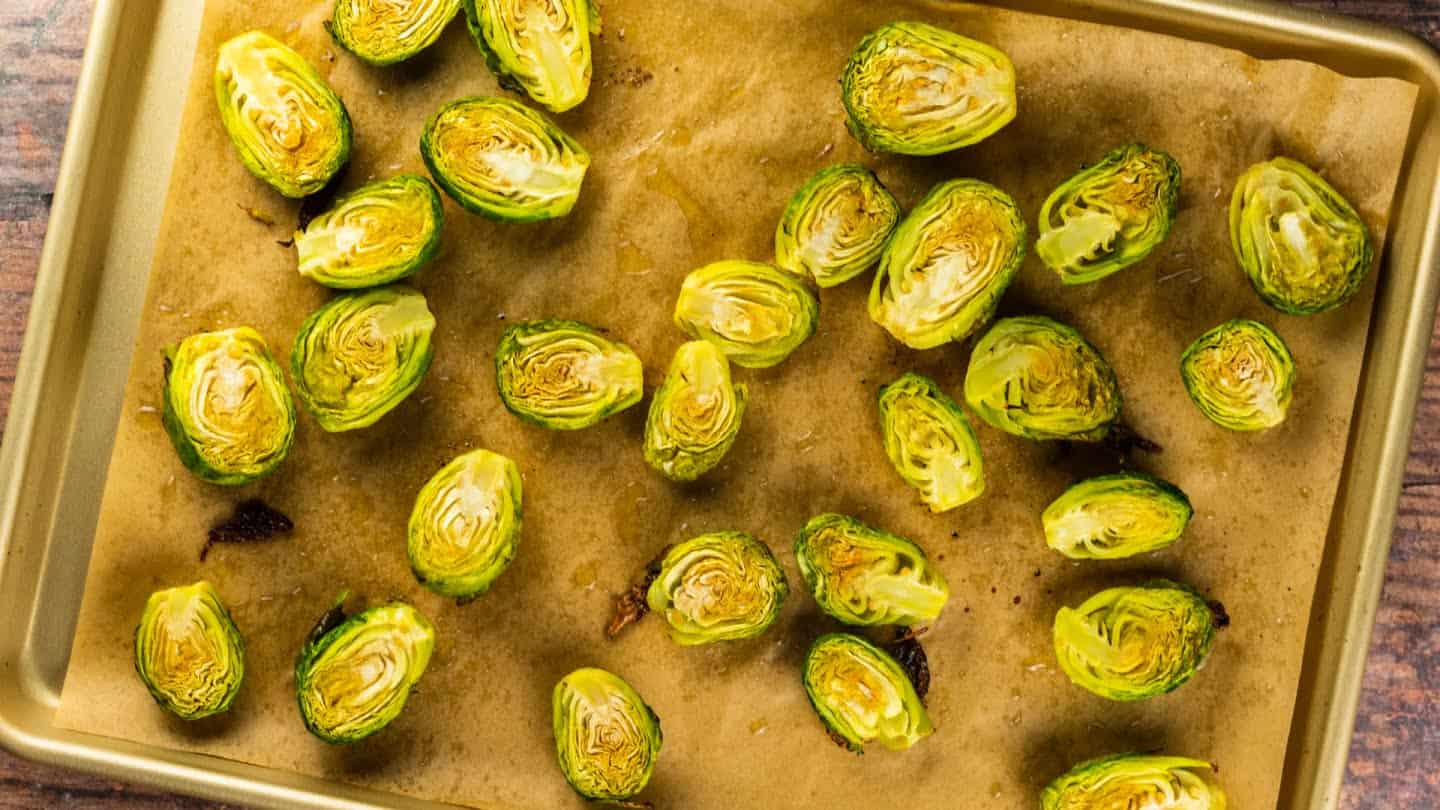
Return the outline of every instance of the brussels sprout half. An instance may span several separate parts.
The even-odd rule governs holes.
[[[439,249],[443,215],[440,196],[426,178],[408,174],[369,184],[339,198],[330,208],[305,224],[294,236],[300,274],[327,287],[349,289],[378,286],[406,278],[434,258]]]
[[[351,124],[345,105],[315,69],[299,53],[257,29],[237,36],[220,45],[214,75],[214,85],[221,121],[242,163],[252,174],[286,197],[297,198],[312,194],[324,187],[349,158],[352,140]]]
[[[556,113],[576,107],[587,97],[591,82],[592,68],[590,35],[600,31],[598,11],[591,0],[550,0],[540,3],[511,0],[464,0],[468,28],[475,43],[484,56],[488,66],[504,88],[524,91],[536,102]]]
[[[661,559],[659,572],[648,587],[647,602],[650,610],[665,617],[671,626],[670,635],[675,642],[686,646],[722,641],[752,638],[761,634],[773,624],[788,593],[788,585],[782,570],[767,546],[753,536],[740,532],[729,531],[704,534],[672,546]]]
[[[1041,810],[1097,810],[1112,808],[1145,808],[1149,810],[1227,810],[1226,797],[1210,772],[1214,767],[1205,761],[1180,757],[1131,753],[1109,756],[1081,763],[1049,784],[1041,794]]]
[[[965,338],[992,316],[1001,296],[1021,267],[1025,255],[1027,227],[1013,199],[1001,190],[979,180],[954,180],[937,185],[901,222],[883,251],[868,302],[870,317],[899,341],[914,349],[927,349]]]
[[[575,430],[590,427],[638,403],[643,395],[643,365],[630,346],[608,339],[595,328],[577,321],[545,320],[519,323],[506,329],[495,355],[498,391],[506,407],[518,417],[542,427],[561,430]]]
[[[1190,398],[1206,417],[1221,427],[1237,431],[1257,431],[1276,426],[1285,420],[1291,400],[1296,373],[1294,359],[1282,338],[1267,326],[1256,321],[1237,319],[1226,322],[1204,334],[1187,348],[1181,358],[1181,375]]]
[[[1193,513],[1189,500],[1178,487],[1155,477],[1139,473],[1122,473],[1096,477],[1074,484],[1044,510],[1042,517],[1047,546],[1072,559],[1121,559],[1164,548],[1176,542],[1182,535]]]
[[[1167,238],[1175,217],[1181,182],[1181,167],[1167,154],[1136,143],[1114,150],[1093,166],[1083,169],[1056,189],[1046,200],[1039,215],[1039,238],[1036,244],[1037,255],[1069,286],[1094,282],[1141,261]]]
[[[889,654],[859,636],[842,633],[822,635],[812,645],[806,657],[803,681],[809,700],[827,731],[836,742],[859,755],[868,743],[878,743],[891,751],[907,749],[932,732],[933,728],[920,698],[905,671]]]
[[[1000,319],[976,342],[963,384],[966,403],[984,421],[1002,431],[1028,439],[1097,441],[1102,440],[1119,417],[1122,400],[1114,372],[1099,352],[1075,329],[1039,315]]]
[[[937,619],[949,597],[948,583],[919,546],[909,540],[868,526],[851,517],[830,513],[813,517],[797,535],[794,550],[797,564],[807,586],[822,611],[849,626],[917,625]]]
[[[738,436],[748,399],[746,385],[732,383],[728,361],[719,349],[707,341],[691,341],[682,345],[677,351],[664,381],[652,397],[644,434],[644,456],[648,464],[671,480],[691,482],[720,463]]]
[[[484,594],[510,563],[517,551],[521,533],[522,507],[522,484],[519,470],[509,458],[481,448],[459,456],[434,475],[419,492],[409,520],[407,550],[411,568],[417,579],[433,592],[466,602]]]
[[[165,349],[162,421],[182,463],[196,475],[215,484],[236,485],[256,480],[274,470],[287,457],[293,442],[296,417],[293,401],[280,367],[273,359],[263,338],[253,329],[244,327],[193,335]]]
[[[465,209],[500,221],[519,222],[539,221],[567,215],[576,203],[591,158],[583,147],[542,114],[512,100],[490,97],[470,97],[449,103],[431,117],[421,137],[421,154],[430,172],[442,189]]]
[[[243,638],[210,582],[201,581],[191,585],[158,591],[149,597],[137,626],[134,645],[135,667],[140,678],[157,703],[167,711],[184,720],[194,720],[224,712],[230,708],[241,686],[245,671],[245,647]]]
[[[693,271],[685,277],[674,311],[674,323],[690,337],[712,342],[733,362],[746,368],[767,368],[782,362],[814,333],[818,319],[819,301],[804,279],[762,263],[730,260],[713,263]]]
[[[335,0],[332,17],[327,26],[336,43],[368,64],[380,66],[391,65],[411,58],[434,43],[460,10],[461,0]]]
[[[832,287],[851,279],[874,265],[899,220],[899,207],[893,196],[870,170],[856,164],[844,164],[823,169],[810,178],[790,200],[775,233],[776,264],[781,268],[813,279],[821,287]]]
[[[896,22],[882,26],[864,37],[851,55],[841,79],[842,99],[848,114],[847,127],[859,143],[871,151],[915,155],[935,155],[982,141],[1008,124],[1016,116],[1016,78],[1013,64],[1003,52],[985,44],[921,22]]]
[[[908,373],[880,390],[879,401],[880,426],[887,455],[905,482],[920,492],[923,501],[936,513],[947,511],[977,498],[984,492],[985,483],[980,446],[966,414],[933,380],[915,373]]]
[[[553,728],[559,766],[567,782],[582,797],[598,801],[623,802],[643,790],[651,778],[663,742],[659,718],[630,685],[614,674],[595,668],[582,668],[572,672],[557,683],[552,696]]]

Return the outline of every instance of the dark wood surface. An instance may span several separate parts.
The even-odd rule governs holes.
[[[1406,481],[1351,754],[1342,806],[1348,810],[1435,810],[1440,807],[1440,332],[1431,343],[1425,390],[1406,473]],[[89,22],[92,0],[0,0],[0,423],[7,410],[69,112]],[[103,808],[107,810],[215,807],[210,803],[25,762],[0,751],[0,808]],[[1364,17],[1404,27],[1440,45],[1440,0],[1293,0],[1296,4]]]

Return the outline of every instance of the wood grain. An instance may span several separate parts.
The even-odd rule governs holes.
[[[1406,474],[1406,481],[1351,754],[1342,805],[1347,810],[1431,810],[1440,806],[1440,570],[1440,332],[1432,340],[1424,392]],[[8,0],[0,6],[0,422],[7,410],[67,122],[91,11],[91,0]],[[0,810],[55,807],[148,810],[213,807],[217,805],[27,762],[0,751]],[[1440,44],[1440,0],[1292,0],[1296,5],[1364,17],[1399,26]]]

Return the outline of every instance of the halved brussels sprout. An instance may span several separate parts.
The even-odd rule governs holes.
[[[843,102],[848,114],[847,128],[862,145],[871,151],[915,155],[935,155],[982,141],[1012,121],[1017,111],[1015,69],[1007,56],[991,46],[924,23],[895,22],[880,27],[862,39],[850,57],[841,80]]]
[[[893,751],[907,749],[932,732],[933,728],[919,696],[905,671],[890,655],[861,637],[844,633],[822,635],[812,645],[806,657],[803,681],[809,700],[832,739],[858,755],[866,745],[873,742]]]
[[[813,175],[789,201],[775,233],[776,264],[782,269],[813,278],[820,287],[833,287],[851,279],[875,264],[899,219],[899,207],[893,196],[870,170],[854,163],[827,167]]]
[[[439,250],[443,211],[439,195],[428,181],[417,175],[404,175],[366,185],[338,199],[330,208],[305,224],[294,236],[300,274],[327,287],[349,289],[377,286],[407,278],[432,259]]]
[[[544,115],[512,100],[490,97],[470,97],[449,103],[431,117],[421,137],[421,154],[430,172],[442,189],[465,209],[500,221],[519,222],[539,221],[568,215],[578,198],[591,158],[584,148]]]
[[[542,320],[515,324],[506,330],[497,349],[495,359],[498,391],[507,409],[524,420],[542,427],[560,430],[576,430],[590,427],[638,403],[643,395],[643,364],[628,345],[605,337],[596,328],[580,322],[563,320]]]
[[[552,696],[553,728],[559,765],[567,782],[582,797],[598,801],[621,802],[638,794],[650,780],[663,743],[659,718],[630,685],[618,676],[601,669],[583,668],[572,672],[557,683]]]
[[[1296,372],[1294,359],[1282,338],[1267,326],[1256,321],[1237,319],[1226,322],[1204,334],[1187,348],[1181,358],[1181,375],[1191,399],[1206,417],[1220,426],[1237,431],[1257,431],[1276,426],[1284,421],[1291,401]]]
[[[1136,143],[1114,150],[1093,166],[1083,169],[1056,189],[1046,200],[1039,215],[1039,238],[1035,247],[1038,255],[1068,286],[1094,282],[1141,261],[1167,238],[1175,217],[1181,182],[1181,169],[1170,155]]]
[[[1145,808],[1149,810],[1227,810],[1226,796],[1210,773],[1213,767],[1209,762],[1189,758],[1132,753],[1109,756],[1081,763],[1046,786],[1041,796],[1041,810],[1099,810],[1113,808]]]
[[[339,295],[308,316],[297,333],[291,355],[291,368],[298,396],[323,429],[332,433],[371,426],[417,389],[433,358],[431,336],[436,323],[423,294],[402,284]]]
[[[733,362],[746,368],[767,368],[782,362],[814,333],[818,319],[819,301],[804,279],[762,263],[731,260],[712,263],[693,271],[686,276],[674,310],[674,323],[690,337],[712,342]]]
[[[647,463],[668,478],[678,481],[692,481],[717,466],[733,444],[739,432],[748,397],[746,385],[732,383],[728,361],[719,349],[707,341],[691,341],[682,345],[677,351],[664,382],[653,395],[645,428],[644,455]]]
[[[879,400],[880,425],[887,455],[905,482],[919,491],[924,502],[936,513],[947,511],[977,498],[984,492],[985,484],[980,446],[966,414],[933,380],[915,373],[908,373],[880,390]]]
[[[522,516],[522,484],[519,470],[508,457],[480,448],[457,457],[438,472],[420,489],[409,520],[407,550],[411,567],[417,579],[433,592],[465,602],[485,593],[515,557],[520,539]]]
[[[1122,473],[1096,477],[1074,484],[1044,510],[1042,517],[1047,546],[1072,559],[1121,559],[1164,548],[1176,542],[1182,535],[1193,513],[1188,497],[1174,484],[1140,473]]]
[[[963,384],[966,404],[987,423],[1007,433],[1029,439],[1096,441],[1103,439],[1120,415],[1122,399],[1113,370],[1098,351],[1075,329],[1042,316],[1024,316],[1000,319],[976,342]]]
[[[768,547],[753,536],[741,532],[727,531],[701,535],[670,547],[661,560],[659,572],[648,587],[647,602],[650,610],[663,616],[671,627],[671,639],[686,646],[722,641],[752,638],[761,634],[773,624],[788,593],[788,586],[783,572]]]
[[[965,338],[989,318],[1023,262],[1026,250],[1026,225],[1013,199],[998,188],[977,180],[953,180],[939,184],[902,220],[884,249],[868,302],[870,317],[903,344],[916,349],[927,349]]]
[[[286,197],[299,198],[321,190],[348,160],[352,141],[351,123],[345,105],[315,69],[296,51],[257,29],[237,36],[220,45],[214,76],[214,86],[221,120],[245,168]]]
[[[556,113],[578,106],[587,97],[591,81],[592,68],[590,35],[600,31],[598,11],[591,0],[547,0],[541,3],[522,0],[464,0],[469,32],[503,88],[525,92],[536,102]]]
[[[332,18],[326,26],[337,43],[366,63],[379,66],[391,65],[411,58],[435,42],[460,8],[462,0],[335,0]]]
[[[1212,645],[1217,625],[1224,622],[1208,602],[1189,587],[1160,579],[1140,586],[1107,589],[1091,597],[1078,608],[1061,607],[1054,621],[1054,645],[1059,665],[1072,682],[1101,697],[1117,701],[1134,702],[1170,692],[1184,684],[1201,668]]]
[[[858,626],[913,625],[936,620],[949,598],[948,583],[919,546],[905,538],[874,528],[847,516],[830,513],[813,517],[797,535],[794,551],[800,572],[821,610],[845,624]]]
[[[287,457],[293,442],[296,417],[293,401],[280,368],[272,357],[263,338],[253,328],[243,327],[193,335],[165,349],[162,421],[182,463],[196,475],[215,484],[234,485],[247,483],[270,473]]]
[[[397,602],[372,608],[346,618],[338,604],[321,619],[299,653],[294,672],[300,712],[308,731],[330,744],[356,743],[382,730],[401,713],[412,690],[425,672],[435,647],[434,627],[422,613],[407,604]]]
[[[206,580],[191,585],[157,591],[148,598],[136,630],[134,649],[136,671],[155,701],[167,711],[182,719],[193,720],[221,713],[229,709],[240,689],[245,671],[245,647],[243,639],[213,586]]]

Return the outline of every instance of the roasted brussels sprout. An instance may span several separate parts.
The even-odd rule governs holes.
[[[977,498],[984,492],[985,484],[980,446],[966,414],[933,380],[915,373],[908,373],[880,390],[879,400],[880,425],[887,455],[905,482],[919,491],[924,502],[936,513],[947,511]]]
[[[1027,227],[1013,199],[998,188],[977,180],[954,180],[937,185],[901,222],[883,251],[867,305],[871,318],[899,341],[914,349],[927,349],[965,338],[992,316],[1000,298],[1024,262]]]
[[[136,672],[156,702],[167,711],[185,720],[194,720],[224,712],[230,708],[241,686],[245,670],[245,647],[243,638],[210,582],[201,581],[191,585],[158,591],[149,597],[136,630],[134,651]]]
[[[717,347],[705,341],[691,341],[682,345],[677,351],[665,380],[653,395],[645,428],[644,455],[647,463],[668,478],[678,481],[693,481],[719,464],[737,437],[747,403],[747,387],[732,382],[728,361]]]
[[[765,368],[779,364],[814,333],[818,319],[819,301],[805,280],[766,264],[733,260],[713,263],[692,271],[685,279],[674,310],[674,321],[689,337],[711,341],[733,362],[746,368]]]
[[[577,200],[591,158],[584,148],[542,114],[512,100],[490,97],[472,97],[454,101],[439,110],[428,122],[421,138],[421,154],[431,173],[443,190],[465,209],[500,221],[519,222],[539,221],[568,215]]]
[[[823,169],[811,177],[789,201],[775,233],[776,264],[781,268],[813,279],[821,287],[833,287],[851,279],[875,264],[899,219],[899,207],[893,196],[870,170],[856,164],[844,164]]]
[[[1119,754],[1081,763],[1049,784],[1041,795],[1041,810],[1108,810],[1112,808],[1145,808],[1149,810],[1227,810],[1226,796],[1209,772],[1214,767],[1206,761],[1170,756],[1139,754]]]
[[[915,155],[935,155],[982,141],[1008,124],[1017,115],[1015,67],[1004,53],[985,44],[921,22],[896,22],[882,26],[864,37],[851,55],[841,80],[842,99],[848,114],[847,127],[859,143],[871,151]]]
[[[510,0],[464,0],[469,31],[491,70],[504,88],[524,91],[536,102],[556,113],[576,107],[587,97],[591,81],[592,68],[590,35],[600,31],[599,13],[592,0],[549,0],[539,3]]]
[[[626,344],[608,339],[595,328],[576,321],[544,320],[520,323],[506,329],[495,355],[498,391],[508,411],[537,426],[560,430],[576,430],[590,427],[638,403],[643,395],[643,366],[636,353]]]
[[[650,780],[663,742],[659,718],[628,683],[614,674],[595,668],[582,668],[572,672],[557,683],[552,696],[553,728],[559,765],[566,780],[579,795],[590,800],[621,802],[638,794]]]
[[[509,458],[481,448],[459,456],[434,475],[419,492],[409,520],[407,549],[411,567],[417,579],[432,591],[464,602],[484,594],[510,563],[516,553],[520,537],[522,513],[522,484],[519,470]]]
[[[1139,473],[1122,473],[1091,478],[1073,485],[1043,511],[1042,519],[1047,546],[1072,559],[1121,559],[1164,548],[1176,542],[1184,531],[1193,513],[1189,500],[1178,487],[1155,477]]]
[[[812,518],[798,534],[794,550],[797,564],[807,586],[822,611],[849,626],[917,625],[937,619],[949,596],[948,584],[920,547],[909,540],[869,526],[847,516],[830,513]]]
[[[296,336],[291,357],[291,369],[299,398],[326,432],[341,432],[370,426],[415,391],[433,359],[431,336],[436,324],[423,294],[402,284],[339,295],[305,318]]]
[[[377,66],[391,65],[411,58],[434,43],[460,8],[462,0],[335,0],[332,18],[326,27],[339,45],[365,62]]]
[[[1005,432],[1028,439],[1097,441],[1103,439],[1120,415],[1122,399],[1113,371],[1100,353],[1074,329],[1042,316],[1022,316],[999,320],[976,342],[964,381],[965,402],[985,422]]]
[[[1256,321],[1237,319],[1226,322],[1204,334],[1187,348],[1181,358],[1181,375],[1190,398],[1206,417],[1220,426],[1237,431],[1258,431],[1279,425],[1286,417],[1291,400],[1296,371],[1293,357],[1282,338],[1267,326]]]
[[[661,559],[659,572],[648,587],[647,602],[650,610],[663,616],[671,627],[671,639],[686,646],[722,641],[751,638],[760,635],[773,624],[788,593],[788,586],[783,572],[768,547],[756,538],[741,532],[727,531],[701,535],[670,547]]]
[[[338,604],[324,616],[310,634],[296,661],[295,678],[300,712],[308,730],[329,744],[356,743],[382,730],[401,713],[410,694],[425,671],[434,649],[435,633],[430,621],[414,607],[398,602],[368,609],[347,618]]]
[[[165,349],[162,422],[183,464],[197,476],[216,484],[233,485],[248,483],[274,470],[287,456],[292,445],[296,420],[295,407],[281,371],[260,334],[246,326],[227,330],[193,335]]]
[[[1158,580],[1139,586],[1107,589],[1091,597],[1078,608],[1061,607],[1054,621],[1054,645],[1059,664],[1072,682],[1101,697],[1117,701],[1136,701],[1171,692],[1189,680],[1202,666],[1211,647],[1217,626],[1226,622],[1217,606],[1213,607],[1192,589],[1172,582]]]
[[[905,750],[934,731],[928,715],[906,672],[890,655],[861,637],[843,632],[820,636],[812,645],[806,657],[803,681],[809,700],[827,731],[835,741],[855,753],[862,753],[865,745],[875,742],[891,750]]]
[[[221,120],[245,168],[288,198],[304,197],[322,189],[348,160],[352,141],[351,121],[341,100],[318,73],[300,54],[258,29],[234,37],[220,46],[214,76],[214,84]]]
[[[377,286],[407,278],[432,259],[439,250],[443,211],[439,195],[428,181],[418,175],[400,175],[390,179],[371,183],[338,199],[328,210],[306,223],[294,236],[300,274],[330,288],[352,289]]]
[[[1112,151],[1096,164],[1084,169],[1057,188],[1046,200],[1039,215],[1039,238],[1036,244],[1037,255],[1069,286],[1094,282],[1141,261],[1167,238],[1175,216],[1181,181],[1181,167],[1167,154],[1136,143]]]

